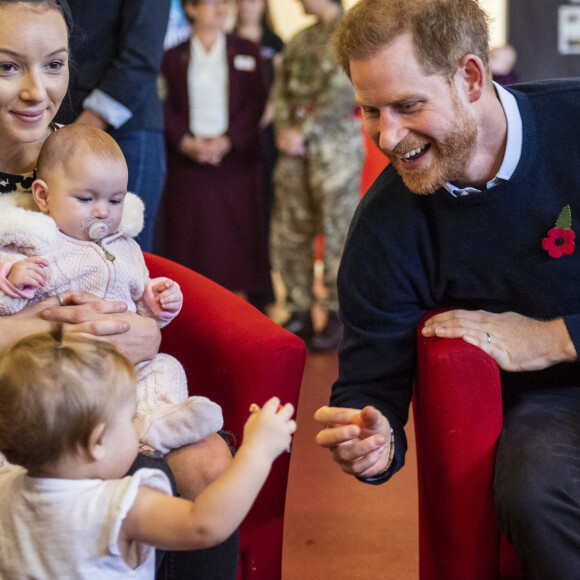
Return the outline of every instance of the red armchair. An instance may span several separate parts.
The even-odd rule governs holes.
[[[429,312],[418,327],[418,367],[413,405],[414,409],[419,485],[419,524],[420,580],[495,580],[499,578],[521,578],[514,550],[500,533],[496,522],[493,492],[494,459],[502,424],[502,398],[499,370],[492,358],[479,349],[459,339],[424,338],[421,333],[423,322],[434,314]]]
[[[254,402],[261,404],[274,395],[297,406],[306,352],[303,342],[277,325],[246,302],[204,277],[178,264],[151,254],[145,254],[146,262],[152,277],[166,276],[179,282],[184,295],[184,306],[178,317],[163,330],[161,350],[176,357],[185,367],[191,393],[208,397],[223,406],[224,428],[233,433],[239,444],[250,404]],[[273,580],[280,578],[281,570],[283,520],[290,455],[285,454],[276,460],[266,483],[240,529],[240,567],[237,578],[247,580]]]

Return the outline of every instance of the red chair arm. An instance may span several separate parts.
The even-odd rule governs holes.
[[[302,341],[276,324],[242,299],[204,277],[176,263],[151,254],[144,254],[152,277],[166,276],[178,282],[184,295],[184,305],[178,317],[162,331],[161,351],[174,355],[185,367],[191,394],[207,396],[222,406],[224,417],[224,428],[234,434],[239,445],[251,403],[263,404],[266,400],[275,395],[297,407],[306,351]],[[241,549],[244,554],[243,579],[279,578],[281,566],[282,524],[290,456],[285,454],[276,460],[266,483],[241,528]]]
[[[418,327],[418,368],[415,387],[414,410],[418,464],[420,528],[420,580],[489,580],[497,578],[499,569],[499,548],[500,536],[496,522],[493,495],[493,480],[495,453],[502,425],[502,400],[499,370],[492,358],[479,349],[459,339],[424,338],[421,332],[424,321],[434,314],[429,312]]]

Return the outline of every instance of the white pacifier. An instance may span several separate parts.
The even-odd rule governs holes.
[[[92,216],[85,216],[82,221],[81,236],[82,238],[86,233],[91,240],[99,240],[110,234],[109,230],[112,224],[112,218],[102,219],[98,219]]]

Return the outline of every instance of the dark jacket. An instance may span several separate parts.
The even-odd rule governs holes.
[[[82,102],[96,87],[131,111],[133,116],[121,127],[128,130],[163,129],[163,112],[157,93],[157,77],[163,55],[163,43],[169,18],[170,0],[69,0],[74,22],[71,44],[72,63],[69,96],[64,102],[57,120],[63,123],[72,122],[82,111]]]

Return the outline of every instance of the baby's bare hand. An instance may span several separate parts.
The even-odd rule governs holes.
[[[183,295],[178,284],[171,280],[167,280],[165,289],[159,294],[158,299],[160,305],[164,310],[171,311],[176,311],[181,308],[183,301]]]
[[[35,289],[44,286],[48,279],[45,269],[49,264],[47,260],[40,257],[34,256],[19,261],[14,264],[7,276],[7,280],[20,290],[27,288]]]
[[[162,310],[173,312],[180,310],[183,302],[183,295],[178,283],[168,278],[163,278],[163,279],[151,287],[156,300]]]

